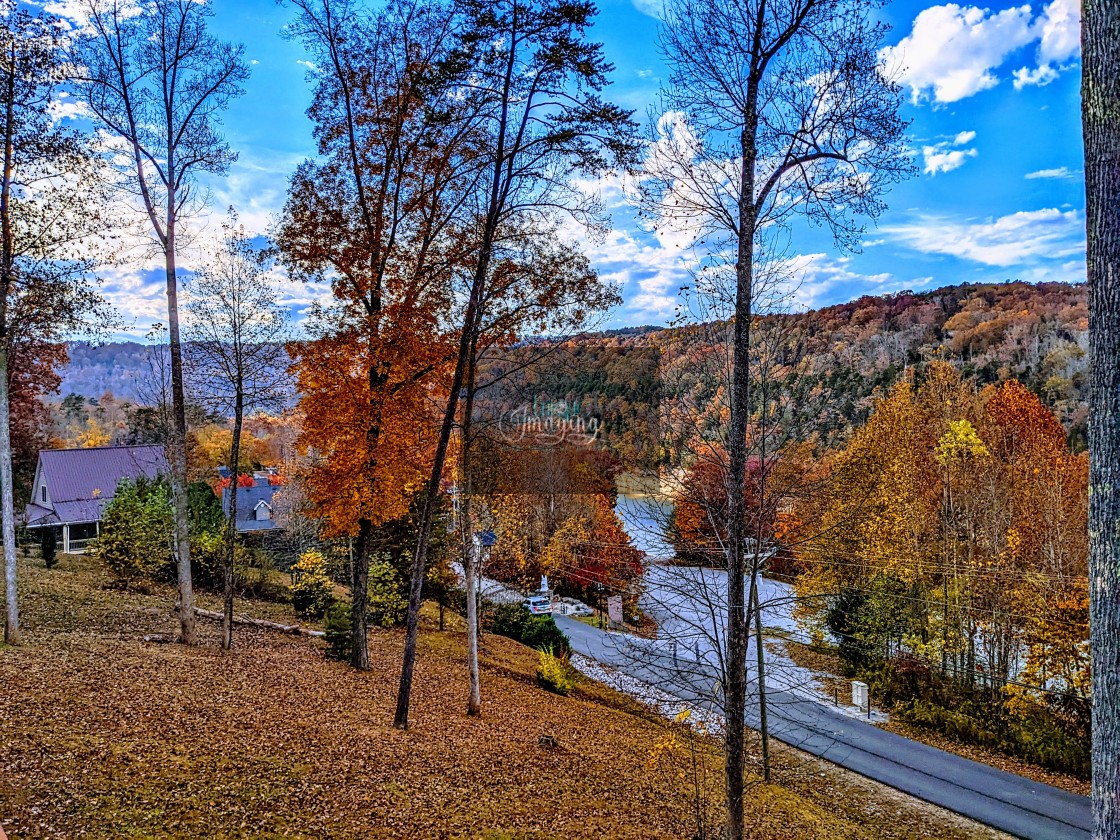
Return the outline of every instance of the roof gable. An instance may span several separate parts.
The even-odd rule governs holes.
[[[263,503],[272,511],[274,502],[274,495],[282,487],[273,485],[264,484],[237,488],[237,518],[238,522],[249,520],[255,515],[255,511]],[[229,488],[223,488],[221,502],[223,512],[228,518],[229,510]]]

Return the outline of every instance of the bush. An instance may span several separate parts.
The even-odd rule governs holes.
[[[573,669],[563,656],[557,656],[551,647],[539,650],[539,663],[537,671],[537,683],[546,690],[559,695],[568,696],[575,685],[576,679]]]
[[[525,625],[530,617],[528,612],[521,604],[501,604],[493,608],[489,615],[487,630],[492,633],[521,641]]]
[[[551,616],[530,615],[524,627],[521,641],[528,646],[539,650],[554,649],[566,658],[571,653],[570,642],[564,633],[559,628]]]
[[[1004,704],[993,701],[987,705],[965,701],[954,709],[918,698],[897,704],[893,710],[899,718],[909,723],[935,730],[962,743],[978,745],[1011,755],[1045,768],[1072,774],[1081,778],[1090,778],[1090,754],[1088,742],[1064,731],[1049,712],[1040,708],[1033,713],[1025,715],[1008,714]]]
[[[301,554],[297,562],[292,567],[293,582],[290,589],[293,606],[300,615],[307,618],[316,619],[322,618],[333,600],[333,583],[326,573],[326,561],[322,554],[313,548]]]
[[[520,604],[502,604],[493,609],[487,629],[492,633],[509,637],[537,650],[552,649],[560,652],[562,656],[569,656],[571,649],[570,642],[550,615],[532,615]]]
[[[325,630],[324,637],[328,644],[327,657],[335,660],[349,661],[352,650],[352,640],[350,623],[351,619],[351,606],[343,602],[336,602],[329,607],[326,613]]]
[[[226,548],[225,535],[219,530],[207,530],[190,532],[192,579],[196,586],[221,590],[224,584],[223,568]]]
[[[290,588],[275,580],[270,572],[275,570],[269,566],[245,565],[235,567],[234,574],[234,589],[243,598],[286,604],[292,601]]]
[[[42,530],[41,545],[41,555],[47,569],[52,568],[55,564],[57,556],[57,538],[53,527],[47,527]]]
[[[221,502],[211,486],[206,481],[196,481],[188,484],[187,489],[189,523],[191,535],[207,531],[218,533],[223,532],[227,521],[226,517],[222,510]]]
[[[404,621],[408,605],[407,599],[402,593],[402,585],[400,576],[394,567],[384,559],[375,558],[371,560],[367,588],[367,608],[370,621],[377,626],[386,627],[396,626]]]
[[[1088,728],[1077,714],[1069,714],[1065,706],[1055,700],[1045,703],[1022,697],[1007,699],[987,686],[967,684],[941,674],[913,654],[902,653],[887,661],[877,661],[859,670],[859,677],[868,684],[872,696],[906,722],[934,730],[960,742],[988,748],[1046,768],[1088,779],[1090,770],[1090,746]]]
[[[170,493],[166,483],[161,480],[152,481],[142,478],[134,482],[126,480],[121,481],[113,498],[106,507],[102,518],[100,534],[92,543],[94,555],[107,565],[118,581],[126,584],[138,580],[169,576],[173,571],[172,546],[173,526]]]

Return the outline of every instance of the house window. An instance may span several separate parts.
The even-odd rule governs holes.
[[[41,499],[44,504],[47,502],[47,489],[44,483],[41,487]]]
[[[271,510],[267,504],[262,502],[256,507],[256,517],[257,521],[266,521],[271,519]]]

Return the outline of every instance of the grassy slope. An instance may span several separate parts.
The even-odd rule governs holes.
[[[399,632],[376,632],[371,641],[372,672],[363,675],[323,658],[320,641],[249,630],[239,631],[232,656],[217,650],[217,627],[203,622],[203,645],[193,649],[141,642],[144,633],[174,632],[170,587],[143,594],[114,591],[88,558],[66,558],[54,571],[27,562],[20,568],[28,639],[23,646],[0,648],[0,820],[12,840],[36,837],[348,837],[455,838],[576,837],[663,838],[688,836],[688,789],[675,771],[646,765],[651,749],[665,734],[667,726],[639,705],[596,684],[586,683],[569,699],[546,694],[532,683],[536,654],[508,640],[487,636],[483,676],[484,718],[472,721],[462,713],[466,691],[462,632],[424,628],[409,733],[390,727],[402,639]],[[821,766],[790,779],[791,788],[755,786],[749,800],[750,834],[756,838],[990,837],[987,831]],[[285,607],[253,603],[245,610],[261,617],[292,619]],[[718,755],[708,768],[713,802],[718,802]],[[556,736],[558,749],[538,747],[539,734]]]

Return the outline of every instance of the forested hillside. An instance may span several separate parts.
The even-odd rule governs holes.
[[[1039,396],[1061,419],[1075,448],[1085,447],[1085,397],[1088,339],[1086,288],[1082,285],[1009,283],[996,285],[961,285],[919,294],[905,292],[887,297],[871,297],[793,317],[798,326],[791,332],[804,342],[804,352],[813,358],[811,370],[829,393],[838,416],[847,421],[845,431],[866,421],[872,405],[871,393],[894,383],[906,365],[941,357],[957,366],[965,378],[981,385],[1016,378]]]
[[[818,427],[831,442],[837,442],[868,418],[876,389],[882,391],[894,383],[907,365],[942,357],[952,363],[969,379],[981,385],[1016,378],[1033,391],[1060,417],[1075,449],[1083,448],[1085,439],[1085,375],[1087,364],[1087,299],[1085,286],[1059,283],[1031,284],[1017,282],[997,285],[960,285],[924,292],[860,298],[851,302],[798,314],[765,316],[762,322],[780,326],[788,354],[809,357],[807,384],[829,394],[827,413],[819,419]],[[94,346],[79,342],[69,346],[70,362],[61,372],[60,397],[73,393],[96,399],[110,389],[117,398],[143,403],[144,382],[150,378],[145,345],[125,342]],[[604,362],[612,380],[624,375],[626,354],[618,353],[620,347],[656,347],[666,354],[664,366],[672,365],[672,347],[688,328],[662,330],[639,328],[606,332],[583,339],[579,364],[569,371],[562,389],[579,405],[582,393],[600,393],[602,382],[596,380],[581,388],[576,371],[595,369],[596,346],[610,355]],[[636,392],[650,396],[648,355],[634,355]],[[625,432],[609,422],[603,432],[621,437]],[[640,409],[631,407],[622,413],[634,416]],[[721,331],[717,328],[707,331],[710,340]]]
[[[134,342],[114,342],[98,345],[92,345],[86,342],[75,342],[68,345],[69,363],[59,371],[62,380],[59,390],[62,397],[72,393],[91,398],[98,398],[108,390],[113,392],[115,397],[132,402],[144,402],[146,393],[150,388],[145,387],[146,381],[152,378],[148,361],[149,350],[147,345]]]

